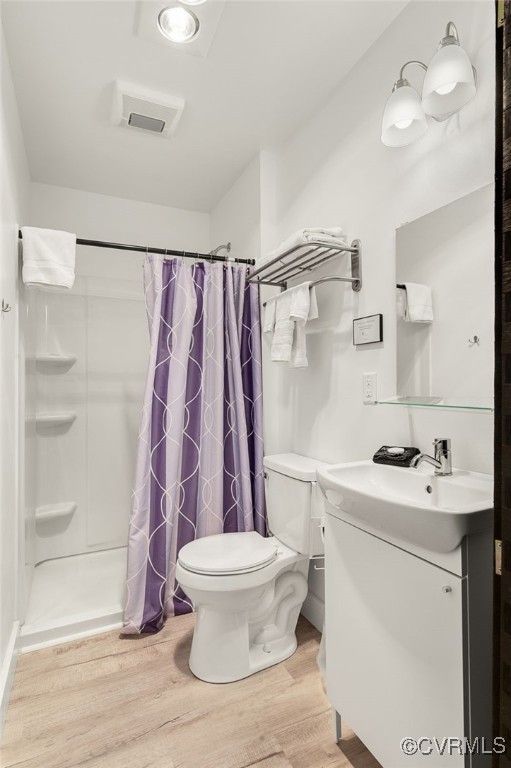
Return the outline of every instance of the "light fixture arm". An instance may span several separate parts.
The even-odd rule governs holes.
[[[404,70],[408,65],[412,64],[416,64],[420,66],[424,71],[427,71],[427,66],[422,62],[418,60],[409,60],[402,66],[400,72],[399,77],[400,81],[404,79],[403,74],[404,74]]]
[[[411,64],[417,64],[427,72],[427,66],[423,62],[416,60],[410,60],[405,63],[401,68],[399,78],[395,83],[393,87],[393,93],[397,89],[401,87],[410,85],[409,81],[404,77],[404,71],[407,66]]]

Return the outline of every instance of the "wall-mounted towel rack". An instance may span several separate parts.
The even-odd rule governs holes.
[[[332,276],[318,279],[313,285],[329,281],[351,282],[352,290],[356,292],[360,291],[362,286],[361,263],[361,244],[358,239],[352,241],[351,245],[333,245],[318,241],[311,241],[306,244],[300,244],[280,254],[270,261],[250,273],[249,281],[267,285],[278,286],[283,289],[287,289],[287,281],[302,275],[344,253],[351,253],[351,276],[343,277]]]

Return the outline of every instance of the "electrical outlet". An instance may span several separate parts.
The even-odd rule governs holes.
[[[376,372],[369,372],[363,374],[363,400],[364,404],[375,404],[377,400],[377,376]]]

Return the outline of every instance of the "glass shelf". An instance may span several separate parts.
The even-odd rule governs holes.
[[[398,396],[385,400],[377,401],[377,405],[387,405],[417,407],[458,410],[465,410],[492,413],[494,412],[494,406],[492,402],[476,402],[471,398],[466,398],[465,402],[461,397],[459,400],[453,401],[436,397],[416,396]]]

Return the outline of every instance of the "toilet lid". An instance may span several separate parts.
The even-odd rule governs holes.
[[[256,532],[231,533],[208,536],[192,541],[181,549],[178,559],[181,565],[191,572],[215,575],[241,573],[260,569],[274,560],[277,555],[277,546],[274,539],[264,538]]]

